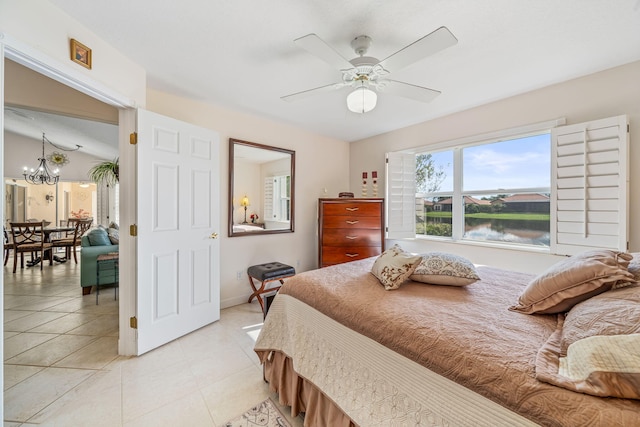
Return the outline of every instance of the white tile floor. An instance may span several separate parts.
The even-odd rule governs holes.
[[[45,267],[41,273],[38,268],[18,270],[16,274],[11,274],[12,258],[4,270],[4,426],[163,426],[219,426],[269,396],[277,403],[277,397],[262,380],[261,367],[252,348],[262,323],[261,307],[255,302],[221,310],[221,320],[139,357],[122,357],[117,355],[118,323],[118,302],[114,300],[113,288],[100,291],[100,305],[95,305],[95,294],[82,296],[79,281],[80,267],[72,262]],[[302,426],[302,418],[291,419],[288,407],[280,407],[294,427]]]

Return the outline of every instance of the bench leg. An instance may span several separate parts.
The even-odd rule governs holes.
[[[260,288],[257,289],[254,282],[252,277],[248,275],[251,287],[255,291],[251,295],[248,300],[249,304],[253,300],[254,296],[260,304],[261,308],[264,314],[265,310],[264,301],[260,295],[269,292],[278,291],[284,283],[283,278],[279,278],[268,280],[262,281]],[[266,288],[267,283],[273,282],[277,280],[280,282],[280,285],[275,287],[270,288]]]
[[[251,276],[248,276],[251,287],[254,291],[251,295],[248,300],[249,304],[253,300],[254,296],[258,301],[264,313],[264,303],[262,297],[259,295],[264,292],[266,283],[265,281],[261,282],[261,285],[259,289],[257,289]]]

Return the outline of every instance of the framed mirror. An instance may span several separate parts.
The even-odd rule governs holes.
[[[229,237],[234,237],[294,232],[295,180],[295,151],[236,139],[229,138],[229,216],[228,229]]]

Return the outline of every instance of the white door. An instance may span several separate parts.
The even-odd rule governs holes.
[[[137,177],[138,206],[137,213],[137,295],[138,355],[148,351],[219,319],[220,315],[219,243],[217,236],[219,229],[219,137],[216,132],[143,110],[138,110]]]

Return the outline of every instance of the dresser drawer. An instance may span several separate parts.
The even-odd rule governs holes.
[[[381,226],[381,217],[365,216],[325,216],[323,219],[323,224],[325,229],[333,228],[356,229],[376,229],[380,230]]]
[[[323,255],[321,264],[321,267],[363,259],[381,254],[381,248],[368,246],[360,247],[346,247],[324,246],[322,248]]]
[[[343,246],[347,247],[362,246],[376,246],[380,247],[382,243],[382,238],[380,229],[355,229],[333,228],[327,228],[323,231],[322,238],[322,246]]]
[[[363,217],[375,217],[380,218],[381,214],[381,203],[352,202],[348,203],[326,203],[323,207],[323,213],[324,217],[337,215],[341,216],[345,215]]]
[[[354,198],[348,199],[342,198],[320,198],[319,202],[318,217],[318,243],[319,267],[321,267],[358,260],[379,255],[384,249],[384,199],[378,198]]]

